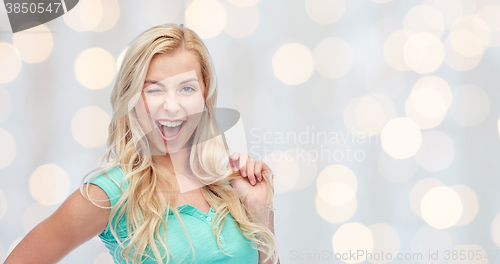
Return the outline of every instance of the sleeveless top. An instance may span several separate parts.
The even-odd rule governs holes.
[[[258,263],[259,253],[256,244],[241,234],[237,222],[230,213],[226,215],[224,224],[219,239],[225,254],[219,249],[212,227],[212,221],[214,221],[215,211],[211,206],[210,211],[206,213],[188,204],[184,204],[177,207],[192,244],[195,254],[194,254],[182,224],[168,207],[168,222],[165,214],[164,219],[167,223],[167,244],[170,256],[169,263],[248,263],[254,264]],[[119,164],[106,171],[109,177],[102,173],[93,178],[90,182],[98,186],[105,191],[113,208],[121,195],[120,187],[125,175]],[[124,246],[120,246],[110,231],[110,222],[105,229],[99,236],[111,254],[115,263],[120,264],[133,262],[122,257],[121,252],[128,243],[125,213],[118,223],[116,232]],[[151,264],[158,263],[149,245],[144,253],[148,256],[142,257],[142,263]],[[160,255],[164,257],[162,262],[166,263],[167,259],[162,244],[157,243]],[[163,225],[159,229],[160,236],[164,236]],[[123,185],[124,190],[128,187],[128,180]],[[114,226],[117,217],[112,220]]]

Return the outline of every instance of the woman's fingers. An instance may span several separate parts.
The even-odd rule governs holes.
[[[254,173],[255,171],[255,161],[253,158],[249,157],[246,163],[246,172],[249,180],[252,185],[255,185],[256,183],[256,178]]]
[[[261,160],[257,160],[255,163],[255,169],[254,169],[257,180],[260,182],[262,181],[262,170],[263,162]]]
[[[271,171],[270,167],[264,162],[262,161],[261,160],[262,164],[262,170],[267,171]]]
[[[271,169],[266,163],[262,161],[262,173],[266,173],[268,177],[269,182],[271,185],[273,191],[274,193],[274,174]]]
[[[240,169],[239,167],[240,173],[243,177],[247,177],[248,175],[247,167],[248,169],[247,163],[249,156],[248,158],[248,154],[244,153],[241,153],[240,157],[239,155],[239,161]]]
[[[261,182],[263,178],[263,173],[270,173],[267,175],[272,175],[271,169],[266,163],[261,160],[256,160],[250,157],[245,153],[234,152],[231,156],[231,159],[236,169],[239,167],[240,173],[243,177],[247,177],[252,186],[258,182],[256,181]]]
[[[239,155],[241,155],[237,152],[234,152],[230,157],[230,159],[226,167],[228,168],[226,169],[237,169],[239,166],[239,161],[238,163]]]

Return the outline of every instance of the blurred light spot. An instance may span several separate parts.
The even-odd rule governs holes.
[[[121,65],[123,61],[125,55],[128,49],[128,47],[126,48],[121,52],[117,58],[116,62],[117,68],[117,73],[118,73],[121,67]]]
[[[354,98],[346,107],[344,111],[344,124],[348,130],[358,137],[367,137],[378,134],[388,121],[396,116],[394,104],[390,98],[380,93],[370,94],[366,96]]]
[[[489,252],[485,251],[481,246],[472,244],[462,244],[454,247],[451,251],[452,253],[457,252],[456,257],[452,256],[446,264],[488,264],[489,262],[487,257]],[[494,255],[490,255],[490,259],[494,260]]]
[[[224,8],[220,3],[214,0],[194,0],[188,7],[185,12],[185,16],[186,26],[194,31],[203,39],[207,39],[212,38],[220,34],[221,31],[223,30],[226,23],[226,16]]]
[[[226,22],[224,30],[227,34],[235,38],[239,38],[247,36],[251,34],[255,31],[259,24],[260,19],[259,10],[255,5],[250,7],[242,8],[237,7],[233,5],[229,2],[225,2],[223,5],[225,9],[226,17]]]
[[[248,7],[256,5],[259,1],[260,0],[227,0],[232,4],[237,7],[242,8]]]
[[[408,40],[407,34],[402,30],[397,30],[390,35],[387,39],[384,44],[384,57],[386,62],[393,68],[398,71],[404,72],[410,70],[408,66],[405,61],[405,44]]]
[[[385,95],[380,93],[375,93],[361,98],[360,104],[357,105],[356,110],[356,115],[358,122],[365,131],[372,132],[379,133],[382,128],[388,121],[396,116],[394,102],[393,104],[392,100]],[[366,110],[368,110],[378,103],[382,110],[383,120],[378,122],[376,121],[374,122],[371,120],[372,116],[375,120],[376,115],[369,114]],[[377,108],[376,106],[374,110]]]
[[[476,16],[480,18],[482,20],[488,25],[491,35],[491,41],[488,46],[499,46],[500,44],[500,6],[498,5],[489,5],[491,6],[486,6],[480,9],[476,14]]]
[[[316,162],[317,158],[314,153],[308,150],[303,149],[299,148],[293,148],[295,149],[290,149],[285,152],[296,162],[299,169],[299,177],[296,183],[292,189],[303,189],[310,186],[316,180],[317,174],[317,164]]]
[[[462,4],[460,0],[423,0],[421,5],[428,5],[439,11],[439,12],[442,16],[444,24],[445,24],[445,28],[447,28],[456,21],[456,19],[462,15]]]
[[[374,241],[373,236],[369,228],[360,223],[356,222],[347,223],[340,226],[335,233],[332,239],[332,244],[335,254],[339,253],[348,255],[353,252],[360,250],[364,252],[372,252],[374,245]],[[341,259],[346,263],[360,263],[366,260],[366,253],[365,255],[353,259],[349,258],[345,259]]]
[[[333,38],[327,38],[321,41],[316,47],[314,51],[314,64],[317,70],[327,78],[338,78],[343,76],[347,74],[353,65],[353,51],[351,47],[348,43],[341,39],[331,37]]]
[[[453,69],[457,71],[466,71],[470,70],[474,68],[478,65],[482,58],[483,53],[477,56],[473,57],[466,57],[459,54],[453,49],[450,43],[450,36],[448,35],[443,43],[443,46],[445,50],[445,63]]]
[[[1,169],[5,168],[11,164],[15,157],[17,153],[16,144],[14,139],[12,135],[4,129],[0,128],[0,149],[3,151],[0,151],[0,169]]]
[[[15,47],[10,44],[6,42],[0,42],[0,83],[7,83],[13,81],[17,77],[20,72],[22,67],[22,63],[19,52],[15,48]]]
[[[384,49],[384,45],[389,36],[394,33],[394,32],[403,28],[402,21],[397,18],[393,17],[383,17],[375,21],[372,28],[368,33],[368,41],[365,48],[369,51],[373,53],[377,53],[377,55],[380,55],[380,51]],[[397,59],[396,57],[392,59]]]
[[[273,168],[274,178],[274,189],[275,193],[281,193],[286,192],[292,189],[298,181],[299,177],[299,168],[297,163],[295,159],[286,152],[282,151],[273,151],[264,157],[263,161],[270,167]]]
[[[34,227],[47,218],[53,213],[57,210],[57,206],[48,206],[42,205],[38,203],[32,203],[28,208],[24,214],[23,219],[23,225],[24,231],[26,234],[34,228]]]
[[[8,249],[7,256],[13,251],[16,246],[20,243],[23,238],[24,237],[20,237],[20,238],[15,239],[11,244]]]
[[[318,196],[332,206],[340,206],[346,204],[352,200],[356,196],[354,190],[347,185],[341,182],[329,182],[322,186],[318,188]]]
[[[459,194],[462,202],[463,208],[463,213],[459,221],[454,226],[460,226],[468,224],[472,222],[475,218],[478,212],[479,208],[479,204],[478,199],[474,191],[465,185],[455,185],[450,187]]]
[[[277,50],[272,59],[273,73],[280,81],[288,85],[297,85],[306,82],[312,74],[314,70],[314,63],[311,51],[306,47],[298,43],[290,43],[282,46]]]
[[[320,174],[317,179],[317,190],[320,190],[322,187],[331,182],[339,182],[343,183],[348,186],[356,193],[358,188],[356,176],[353,171],[346,166],[341,164],[334,164],[336,165],[331,165],[325,168]]]
[[[420,89],[414,89],[411,93],[406,103],[411,104],[412,109],[414,109],[416,113],[426,118],[441,118],[445,115],[447,110],[446,103],[443,97],[440,93],[433,89],[424,87]]]
[[[422,200],[426,193],[431,189],[435,187],[438,187],[443,186],[445,185],[438,180],[433,178],[426,178],[428,179],[423,179],[417,182],[413,187],[409,194],[410,206],[412,211],[418,216],[422,218],[421,205]]]
[[[418,73],[423,74],[430,73],[438,69],[441,65],[444,59],[444,49],[440,39],[433,34],[428,32],[419,32],[411,35],[404,46],[404,59],[409,68]]]
[[[0,188],[0,220],[2,219],[5,214],[7,210],[7,201],[4,193]]]
[[[378,168],[379,172],[384,178],[393,183],[400,183],[408,181],[413,177],[418,169],[418,165],[416,162],[414,157],[410,157],[405,159],[395,159],[393,158],[383,151],[382,150],[378,156]]]
[[[469,15],[459,17],[450,28],[450,43],[453,49],[458,53],[466,57],[473,57],[483,53],[484,49],[491,43],[491,34],[487,23],[478,16]]]
[[[438,116],[433,118],[424,116],[419,114],[413,107],[413,105],[410,100],[406,100],[405,106],[406,116],[413,121],[422,129],[427,129],[435,127],[439,125],[443,120],[445,116],[445,115]]]
[[[63,16],[62,16],[65,23],[72,29],[78,32],[88,31],[93,29],[100,25],[101,21],[103,18],[103,6],[100,0],[85,0],[79,1],[76,6]]]
[[[103,14],[102,18],[96,27],[92,28],[92,31],[97,32],[103,32],[108,30],[114,27],[116,24],[120,16],[120,8],[119,4],[117,0],[105,0],[103,1],[101,0]]]
[[[0,124],[4,122],[9,116],[12,110],[12,103],[11,98],[8,91],[5,89],[1,87],[0,88]]]
[[[357,122],[362,128],[362,129],[368,132],[368,134],[373,134],[378,133],[385,123],[384,117],[384,113],[381,105],[377,101],[372,98],[366,96],[361,98],[360,102],[357,104],[355,112]]]
[[[437,229],[441,229],[450,227],[456,224],[461,217],[463,212],[462,202],[460,196],[452,188],[444,186],[439,187],[435,187],[429,190],[424,196],[421,203],[422,217],[429,225]]]
[[[435,127],[441,123],[446,115],[446,113],[451,105],[452,101],[452,95],[450,87],[445,81],[437,76],[425,76],[418,80],[416,84],[413,86],[411,94],[405,105],[406,113],[407,117],[418,124],[421,129],[427,129]],[[429,98],[422,98],[414,97],[414,93],[420,90],[424,90],[424,92],[419,95],[429,94]],[[440,96],[428,90],[431,89],[439,94]],[[441,110],[434,113],[427,113],[430,111],[435,111],[441,109]],[[415,102],[419,107],[413,107]]]
[[[61,203],[66,199],[70,192],[71,185],[66,171],[57,165],[53,164],[47,164],[38,167],[31,176],[29,180],[29,186],[32,197],[38,202],[43,205],[49,206]]]
[[[107,87],[113,80],[115,76],[115,68],[116,70],[115,60],[109,52],[101,48],[89,48],[81,52],[76,59],[74,65],[76,78],[81,84],[90,89],[99,89]]]
[[[105,252],[101,253],[100,253],[94,261],[93,264],[113,264],[114,262],[113,258],[109,253]]]
[[[315,21],[320,24],[332,24],[336,22],[341,19],[345,12],[346,8],[346,0],[306,0],[305,3],[307,14]]]
[[[440,253],[452,249],[452,239],[449,233],[446,229],[436,229],[429,226],[424,226],[417,231],[412,240],[412,248],[413,254],[422,254],[423,257],[418,259],[421,263],[430,264],[445,263],[449,258],[445,259],[445,254]],[[438,256],[434,255],[432,256],[437,258],[437,260],[429,260],[429,253],[433,254],[433,253],[439,252]]]
[[[143,27],[150,27],[167,23],[171,23],[176,21],[180,22],[181,16],[184,20],[183,13],[185,9],[185,4],[189,1],[177,0],[171,0],[167,1],[159,0],[149,0],[145,1],[142,1],[142,8],[138,17],[138,22],[145,25]]]
[[[365,79],[367,90],[372,93],[382,93],[391,98],[394,98],[399,95],[402,89],[405,85],[405,75],[401,72],[395,70],[388,65],[384,62],[378,62],[369,66],[366,71],[365,75]]]
[[[472,69],[479,63],[486,48],[491,42],[491,34],[487,23],[477,16],[471,15],[466,15],[458,18],[450,28],[450,33],[445,42],[445,48],[447,52],[446,59],[447,63],[454,69],[458,71],[464,71]]]
[[[451,47],[459,54],[465,57],[476,57],[482,55],[485,47],[482,46],[481,42],[474,33],[468,30],[456,30],[450,32],[449,36]]]
[[[455,150],[453,142],[451,138],[446,134],[440,131],[427,131],[422,136],[422,144],[419,150],[415,156],[417,163],[424,169],[428,171],[433,172],[441,171],[449,167],[453,160],[455,155]]]
[[[412,89],[415,90],[427,88],[430,88],[440,93],[443,98],[444,99],[446,108],[450,108],[452,101],[452,95],[450,87],[446,81],[437,76],[427,76],[420,78],[415,84]]]
[[[315,195],[315,201],[316,209],[319,215],[326,221],[333,223],[339,223],[344,222],[348,220],[352,217],[355,212],[357,208],[357,200],[355,196],[351,201],[346,204],[339,206],[333,206],[324,200],[318,195]]]
[[[416,123],[407,118],[393,118],[385,125],[381,132],[381,141],[382,149],[390,156],[397,159],[404,159],[413,156],[417,152],[421,145],[422,141],[422,137],[420,129]]]
[[[53,48],[53,40],[51,31],[44,24],[19,32],[13,34],[13,44],[19,52],[20,58],[24,61],[28,63],[37,63],[42,61],[46,59],[50,54]]]
[[[374,244],[373,251],[371,252],[373,257],[367,260],[372,263],[377,264],[387,263],[393,261],[387,259],[388,254],[392,254],[392,256],[396,256],[399,251],[401,247],[401,243],[399,235],[397,231],[391,226],[385,223],[376,223],[378,224],[373,224],[368,227],[371,232],[373,236]],[[381,257],[383,254],[384,258]]]
[[[404,29],[408,31],[406,33],[413,32],[406,36],[410,37],[412,33],[428,32],[434,34],[437,38],[441,37],[445,28],[443,18],[440,12],[431,6],[427,5],[414,6],[416,7],[411,8],[405,16],[403,21],[404,25]]]
[[[494,219],[492,222],[491,227],[491,231],[493,240],[495,244],[499,247],[500,247],[500,212]]]
[[[89,106],[80,109],[74,116],[72,119],[71,126],[72,134],[76,141],[83,146],[88,148],[92,148],[100,146],[105,143],[108,137],[108,127],[110,122],[110,118],[106,112],[100,108],[96,106]]]
[[[475,85],[466,85],[461,87],[454,91],[453,96],[453,103],[451,107],[451,114],[454,119],[460,124],[464,126],[475,126],[483,122],[486,118],[489,113],[490,109],[490,102],[487,94],[484,90],[479,87]]]

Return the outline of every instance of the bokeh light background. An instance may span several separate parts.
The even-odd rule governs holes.
[[[12,34],[4,5],[0,5],[0,262],[30,230],[53,212],[78,186],[83,176],[93,169],[104,150],[111,113],[109,98],[123,54],[134,37],[150,27],[168,22],[183,23],[202,37],[215,63],[220,89],[218,106],[234,108],[242,113],[250,156],[267,161],[276,174],[275,225],[281,263],[341,263],[324,257],[323,251],[338,253],[360,250],[371,252],[423,253],[424,260],[396,260],[391,263],[500,263],[500,256],[493,257],[500,248],[500,168],[500,117],[498,80],[500,61],[500,0],[307,0],[297,1],[243,0],[149,1],[81,0],[77,7],[62,17],[27,31]],[[112,263],[111,257],[97,236],[70,253],[61,263]],[[473,251],[475,260],[443,260],[444,249]],[[428,250],[440,250],[440,260],[425,261]],[[388,263],[382,260],[361,259],[345,263]],[[490,256],[477,261],[477,252]]]

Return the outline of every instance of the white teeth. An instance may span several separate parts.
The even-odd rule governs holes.
[[[184,122],[182,121],[174,122],[170,122],[162,121],[158,120],[159,123],[164,126],[171,127],[176,127],[182,124]]]

